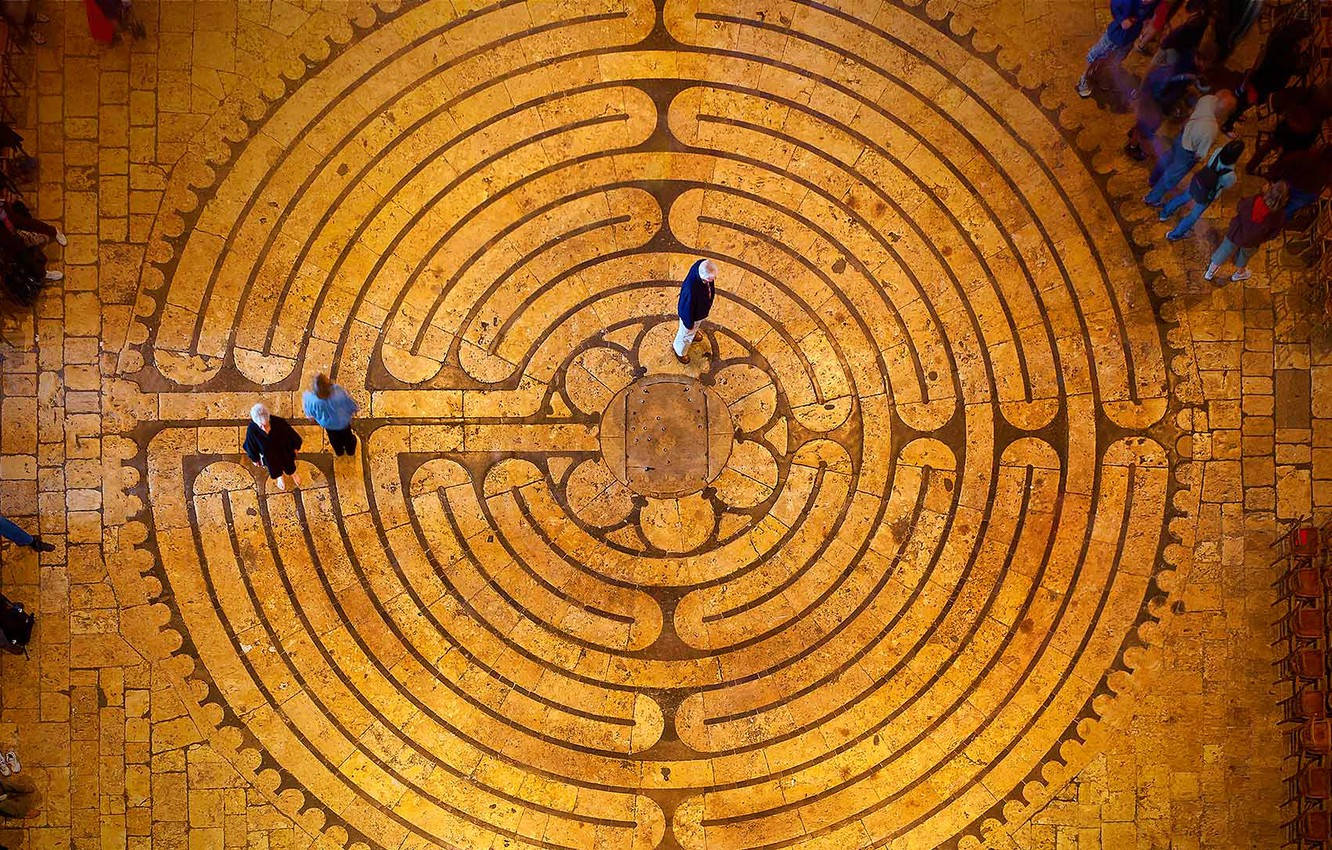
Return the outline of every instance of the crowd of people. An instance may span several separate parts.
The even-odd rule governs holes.
[[[1254,62],[1246,70],[1231,69],[1227,62],[1254,22],[1259,5],[1251,0],[1111,0],[1112,21],[1087,54],[1087,66],[1075,88],[1084,99],[1099,92],[1099,99],[1114,111],[1132,111],[1134,117],[1123,151],[1134,160],[1151,161],[1144,203],[1156,209],[1163,224],[1179,216],[1164,236],[1172,241],[1187,237],[1207,210],[1244,175],[1262,179],[1238,201],[1234,215],[1202,276],[1213,283],[1222,265],[1233,260],[1232,282],[1249,279],[1248,260],[1259,246],[1276,236],[1332,185],[1332,147],[1322,139],[1332,110],[1332,82],[1307,83],[1314,56],[1314,23],[1294,17],[1273,27]],[[1262,112],[1271,113],[1270,124],[1245,162],[1245,142],[1238,138],[1237,127]],[[1135,49],[1149,56],[1140,77],[1125,71],[1125,61]],[[1164,131],[1177,123],[1179,129],[1170,135]]]

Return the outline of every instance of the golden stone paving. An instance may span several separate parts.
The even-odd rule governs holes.
[[[1144,177],[1115,154],[1125,122],[1071,96],[1071,79],[1105,12],[1101,3],[703,0],[136,3],[151,38],[102,50],[86,37],[81,7],[58,8],[50,45],[36,50],[29,126],[42,169],[38,210],[68,230],[64,279],[27,315],[6,316],[0,439],[0,509],[58,545],[52,554],[3,549],[3,590],[39,612],[32,656],[0,659],[0,743],[16,747],[47,800],[37,820],[0,823],[0,844],[18,848],[548,848],[552,850],[843,850],[847,848],[1242,848],[1278,846],[1282,788],[1267,547],[1278,522],[1332,506],[1332,397],[1318,385],[1332,361],[1274,275],[1204,293],[1195,282],[1202,248],[1164,245],[1151,212],[1132,202]],[[280,490],[241,453],[247,411],[261,400],[303,436],[298,489]],[[334,458],[321,429],[301,416],[300,392],[323,371],[360,403],[358,452]],[[679,281],[700,256],[718,263],[716,304],[685,365],[671,353]],[[1303,380],[1305,408],[1279,415],[1276,396]]]

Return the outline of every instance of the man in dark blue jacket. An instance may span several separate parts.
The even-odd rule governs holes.
[[[677,309],[680,325],[673,347],[677,359],[682,363],[689,363],[687,352],[704,320],[709,314],[715,296],[714,285],[718,267],[711,261],[703,258],[692,265],[682,284]]]
[[[1076,86],[1078,94],[1085,99],[1092,94],[1088,77],[1093,65],[1107,56],[1117,64],[1121,62],[1141,32],[1145,23],[1154,14],[1157,0],[1111,0],[1111,13],[1113,18],[1106,31],[1087,53],[1087,67]]]

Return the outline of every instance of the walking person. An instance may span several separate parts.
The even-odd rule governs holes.
[[[673,346],[676,357],[682,364],[690,362],[687,353],[703,322],[707,318],[714,300],[717,267],[711,260],[703,259],[694,263],[682,283],[677,309],[679,327]]]
[[[1230,91],[1222,91],[1216,94],[1207,95],[1199,99],[1191,115],[1165,157],[1156,164],[1151,173],[1152,188],[1144,199],[1145,203],[1153,207],[1161,205],[1166,193],[1175,188],[1196,163],[1201,158],[1211,149],[1220,129],[1221,123],[1235,106],[1236,100]]]
[[[1209,159],[1206,164],[1194,174],[1186,189],[1166,199],[1165,203],[1159,215],[1159,220],[1163,222],[1168,220],[1187,204],[1192,205],[1181,221],[1167,233],[1167,240],[1176,241],[1187,236],[1208,207],[1224,190],[1235,183],[1237,163],[1245,147],[1243,140],[1234,140],[1221,147]]]
[[[1226,236],[1213,254],[1204,276],[1205,280],[1211,281],[1224,263],[1234,254],[1237,271],[1229,279],[1235,282],[1247,280],[1253,275],[1246,265],[1254,250],[1279,232],[1287,221],[1285,210],[1289,195],[1287,183],[1278,181],[1269,185],[1264,192],[1241,200]]]
[[[353,454],[357,444],[357,438],[351,427],[352,416],[360,409],[348,392],[341,385],[333,384],[325,374],[321,373],[315,376],[311,389],[303,394],[304,414],[325,429],[335,456]]]
[[[1123,148],[1126,154],[1138,161],[1146,159],[1149,151],[1154,161],[1159,161],[1163,155],[1158,146],[1157,134],[1165,119],[1188,92],[1189,88],[1198,78],[1191,64],[1183,61],[1176,50],[1164,50],[1161,63],[1152,68],[1144,77],[1138,91],[1135,125],[1128,131],[1128,141]]]
[[[1112,21],[1096,43],[1090,49],[1086,57],[1087,66],[1076,85],[1078,96],[1088,98],[1092,93],[1089,77],[1095,65],[1102,60],[1111,63],[1112,70],[1117,69],[1139,36],[1146,21],[1154,15],[1157,0],[1110,0]]]
[[[20,546],[27,547],[39,552],[48,552],[56,549],[53,544],[43,541],[40,537],[29,534],[12,521],[0,515],[0,536]]]
[[[294,486],[301,486],[295,474],[295,454],[302,446],[302,439],[284,418],[272,414],[264,404],[258,403],[251,408],[250,415],[251,421],[248,426],[243,448],[245,453],[254,464],[265,468],[280,490],[286,490],[285,477],[289,477]]]

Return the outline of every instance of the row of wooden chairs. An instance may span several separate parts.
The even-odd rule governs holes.
[[[1274,544],[1280,552],[1276,564],[1281,570],[1273,585],[1277,592],[1276,604],[1285,608],[1276,623],[1277,637],[1273,644],[1286,647],[1277,664],[1279,680],[1288,683],[1290,691],[1281,704],[1287,751],[1293,769],[1287,778],[1288,796],[1286,802],[1289,818],[1285,823],[1286,845],[1305,850],[1332,850],[1332,722],[1329,718],[1328,694],[1332,692],[1332,678],[1329,674],[1329,605],[1332,601],[1332,571],[1326,555],[1332,552],[1332,523],[1320,529],[1302,521],[1293,524]]]

